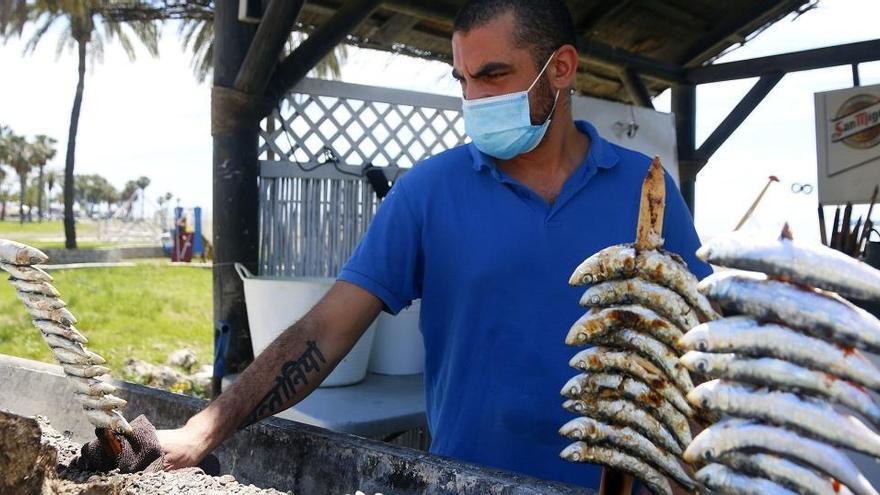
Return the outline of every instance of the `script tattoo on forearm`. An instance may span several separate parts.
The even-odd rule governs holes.
[[[326,364],[325,358],[317,346],[316,342],[309,340],[306,344],[306,350],[297,359],[287,362],[282,366],[280,374],[275,378],[274,385],[242,423],[238,429],[242,429],[255,423],[261,419],[277,412],[296,394],[298,385],[308,385],[307,374],[321,371],[321,365]]]

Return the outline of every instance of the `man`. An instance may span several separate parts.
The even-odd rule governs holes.
[[[425,378],[428,422],[433,438],[431,452],[539,477],[597,487],[599,467],[566,463],[558,455],[568,442],[556,430],[573,416],[561,408],[560,388],[575,372],[566,365],[576,350],[562,344],[568,328],[584,311],[577,305],[582,290],[566,285],[571,272],[583,259],[608,245],[634,241],[642,181],[650,162],[647,156],[607,143],[588,122],[573,122],[570,95],[577,73],[578,57],[571,17],[562,1],[472,0],[458,14],[453,35],[454,77],[461,82],[466,130],[474,142],[440,154],[416,166],[393,186],[365,237],[325,298],[262,353],[228,390],[181,429],[159,432],[169,468],[193,465],[236,430],[299,402],[326,376],[383,308],[394,314],[419,297],[426,354]],[[693,255],[699,244],[688,212],[672,181],[667,178],[666,247],[684,256],[699,277],[709,272]],[[305,369],[307,381],[286,387],[294,371]]]

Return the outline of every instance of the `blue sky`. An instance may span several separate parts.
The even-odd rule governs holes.
[[[141,50],[137,60],[131,63],[118,46],[107,46],[104,63],[89,68],[77,147],[77,173],[101,173],[119,187],[127,180],[145,174],[154,180],[147,193],[151,199],[169,190],[187,206],[199,205],[211,209],[211,143],[209,127],[209,84],[197,84],[191,72],[189,55],[183,51],[173,26],[166,27],[157,60]],[[696,224],[704,237],[730,230],[772,173],[784,181],[772,189],[747,228],[759,230],[775,229],[784,220],[792,221],[796,234],[816,239],[816,195],[795,195],[788,191],[792,182],[816,183],[816,159],[813,93],[852,86],[850,66],[789,74],[710,161],[698,179]],[[22,56],[23,42],[13,41],[0,48],[0,121],[25,134],[45,133],[59,139],[59,155],[51,165],[61,170],[76,79],[75,53],[65,52],[55,58],[55,38],[50,34],[33,55]],[[880,3],[876,0],[823,0],[817,8],[792,22],[790,18],[781,21],[720,61],[730,61],[880,37]],[[458,96],[458,85],[450,78],[448,65],[378,52],[350,49],[341,80]],[[700,86],[698,90],[698,142],[705,138],[755,81],[745,80]],[[880,62],[861,65],[862,85],[880,84]],[[656,109],[669,112],[668,93],[655,98]]]

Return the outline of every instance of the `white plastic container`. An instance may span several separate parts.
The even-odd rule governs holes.
[[[235,269],[243,281],[254,357],[258,355],[279,335],[308,312],[332,286],[335,280],[331,278],[283,278],[254,276],[241,263],[235,263]],[[367,330],[348,354],[322,383],[321,387],[343,386],[358,383],[365,378],[375,331],[375,322]]]
[[[369,371],[380,374],[391,375],[406,375],[423,373],[425,355],[423,337],[419,327],[420,301],[416,301],[410,306],[402,310],[395,317],[383,311],[377,319],[377,327],[369,364]]]

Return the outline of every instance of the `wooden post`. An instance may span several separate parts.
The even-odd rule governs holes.
[[[242,283],[231,264],[242,261],[250,270],[256,271],[258,246],[258,184],[259,166],[257,161],[258,131],[256,125],[232,131],[213,132],[213,232],[214,260],[213,277],[215,340],[219,338],[218,329],[222,323],[229,326],[231,335],[226,354],[224,374],[240,371],[253,359]],[[256,27],[237,20],[238,0],[217,0],[214,21],[215,36],[214,49],[214,87],[233,88],[236,76],[254,37]],[[234,111],[212,100],[212,120],[235,118]],[[219,377],[215,377],[214,392],[219,393]]]
[[[695,184],[697,173],[701,165],[695,155],[695,143],[696,89],[695,85],[683,84],[672,85],[672,95],[671,108],[675,116],[675,123],[679,164],[680,189],[686,203],[692,214],[694,214]]]

